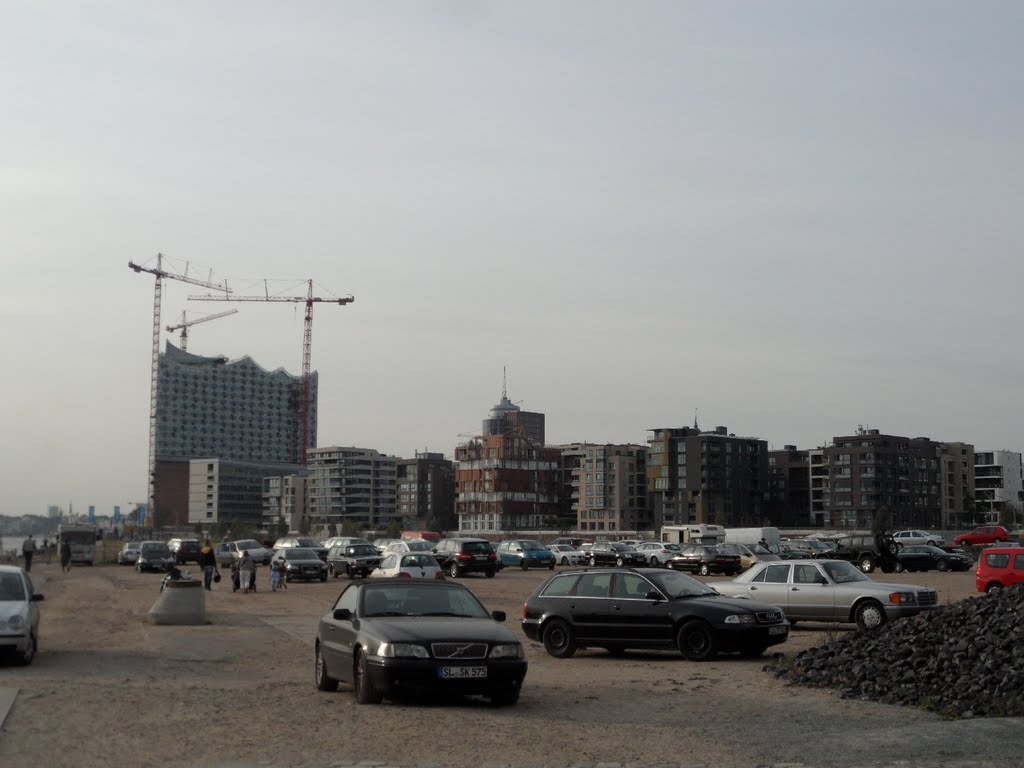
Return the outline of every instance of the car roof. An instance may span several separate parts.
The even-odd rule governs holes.
[[[20,566],[8,565],[0,565],[0,573],[24,573],[22,568]]]

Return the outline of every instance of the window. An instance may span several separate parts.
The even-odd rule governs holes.
[[[652,587],[646,580],[635,574],[624,573],[626,574],[619,574],[615,582],[615,586],[613,596],[617,598],[628,599],[644,599]]]
[[[790,566],[787,564],[771,565],[766,568],[765,579],[765,583],[787,583]]]
[[[551,597],[568,596],[572,591],[572,589],[577,580],[577,575],[556,576],[551,582],[544,591],[542,595]]]
[[[612,573],[588,573],[582,575],[579,580],[576,590],[576,595],[580,597],[607,598],[609,596],[611,577]]]

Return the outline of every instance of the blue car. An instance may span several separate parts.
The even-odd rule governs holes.
[[[536,540],[521,539],[504,541],[500,543],[497,549],[498,559],[503,567],[517,566],[525,570],[531,567],[545,567],[549,569],[554,569],[556,562],[555,554]]]

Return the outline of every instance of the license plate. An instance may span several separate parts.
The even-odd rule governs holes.
[[[783,626],[774,626],[769,628],[769,635],[782,635],[787,633],[787,627]]]
[[[487,677],[487,666],[463,666],[447,667],[438,668],[438,676],[443,679],[454,679],[483,678]]]

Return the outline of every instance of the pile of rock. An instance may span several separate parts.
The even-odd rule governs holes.
[[[880,630],[855,632],[832,644],[802,651],[788,667],[772,668],[777,677],[804,685],[839,688],[843,697],[924,707],[948,717],[1024,716],[1024,586],[1017,586],[886,624]]]

